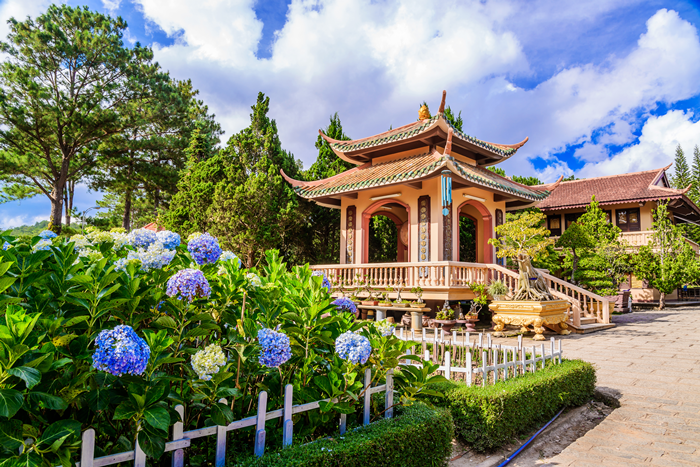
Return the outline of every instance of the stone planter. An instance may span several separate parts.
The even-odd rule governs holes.
[[[457,320],[456,319],[457,324],[461,324],[464,325],[465,329],[464,330],[468,332],[472,332],[476,331],[475,326],[476,322],[479,320],[478,316],[474,317],[465,317],[465,319]]]
[[[445,333],[450,333],[454,327],[457,323],[457,320],[439,320],[435,319],[433,323],[440,324]]]
[[[379,306],[386,307],[391,307],[394,305],[390,302],[379,302]]]
[[[361,304],[365,306],[377,306],[378,304],[378,302],[376,301],[362,301]]]
[[[521,332],[529,332],[528,326],[532,325],[535,333],[534,340],[544,340],[543,332],[545,326],[562,335],[568,335],[570,332],[566,323],[568,316],[569,302],[565,300],[553,300],[551,301],[493,301],[489,306],[493,313],[494,329],[494,336],[499,337],[503,336],[503,330],[507,324],[521,326]]]
[[[604,297],[608,300],[609,306],[609,313],[612,314],[615,310],[616,303],[618,299],[618,295],[613,295],[615,296],[606,296]]]
[[[411,302],[410,307],[415,308],[423,308],[425,307],[425,303],[424,302],[418,303],[420,302]]]

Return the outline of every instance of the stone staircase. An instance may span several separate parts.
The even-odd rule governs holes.
[[[581,317],[580,322],[578,326],[574,325],[572,317],[569,320],[567,324],[573,333],[583,334],[608,329],[616,326],[612,323],[598,323],[595,317]]]

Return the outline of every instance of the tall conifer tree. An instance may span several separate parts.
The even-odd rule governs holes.
[[[674,164],[674,173],[671,182],[674,187],[680,189],[686,188],[691,182],[691,175],[684,152],[679,144],[676,149]]]
[[[693,160],[691,172],[691,181],[692,185],[691,189],[688,194],[692,201],[697,204],[700,200],[700,148],[696,144],[693,153]]]

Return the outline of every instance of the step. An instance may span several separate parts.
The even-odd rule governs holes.
[[[597,322],[595,318],[591,317],[581,317],[580,319],[580,323],[581,325],[596,324]]]
[[[583,318],[582,320],[582,324],[577,327],[570,321],[567,323],[572,332],[579,334],[583,334],[588,333],[599,331],[612,328],[616,326],[614,323],[605,324],[601,323],[583,324]]]

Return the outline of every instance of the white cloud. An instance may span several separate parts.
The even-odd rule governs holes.
[[[5,230],[20,226],[26,224],[27,215],[20,215],[12,217],[4,216],[0,217],[0,229]]]
[[[104,7],[111,12],[115,12],[121,5],[121,0],[101,0]]]
[[[0,3],[0,40],[5,41],[10,30],[7,20],[13,17],[18,21],[24,21],[27,16],[34,18],[47,9],[52,2],[48,0],[8,0]]]
[[[673,161],[676,147],[680,144],[684,151],[689,165],[692,165],[692,151],[694,146],[700,143],[700,121],[693,122],[694,113],[675,110],[661,116],[651,116],[644,125],[638,143],[628,147],[613,157],[597,162],[588,163],[578,172],[581,176],[588,177],[660,168],[667,165]]]

